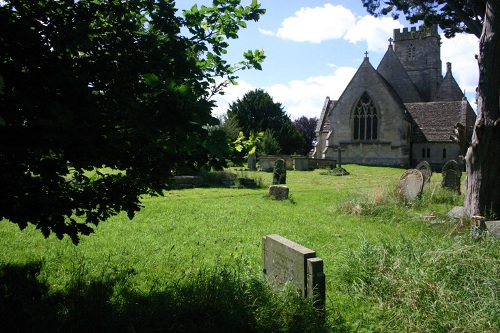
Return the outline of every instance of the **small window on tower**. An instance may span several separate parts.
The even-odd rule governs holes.
[[[442,156],[443,154],[443,159],[447,158],[446,157],[446,148],[443,148],[443,152]]]
[[[407,50],[407,56],[408,60],[412,61],[415,60],[416,54],[416,47],[412,44],[410,44]]]

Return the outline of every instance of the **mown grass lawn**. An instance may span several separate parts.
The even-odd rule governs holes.
[[[413,203],[402,203],[393,194],[403,169],[348,165],[349,176],[338,177],[321,174],[321,170],[306,172],[288,171],[286,180],[292,197],[286,201],[271,200],[267,195],[267,185],[271,183],[271,173],[245,173],[250,177],[259,178],[264,186],[258,189],[204,188],[169,191],[162,197],[144,198],[144,207],[131,222],[124,213],[98,226],[94,235],[83,238],[77,247],[67,239],[45,238],[33,228],[22,231],[7,221],[0,223],[0,265],[3,269],[4,290],[13,288],[8,282],[6,268],[35,268],[41,304],[47,299],[64,305],[48,315],[58,326],[75,331],[85,331],[80,320],[101,321],[106,324],[90,327],[93,332],[127,326],[137,331],[228,331],[230,327],[215,320],[215,326],[203,326],[212,319],[195,319],[201,299],[218,287],[232,289],[235,285],[219,285],[206,277],[224,276],[246,286],[242,298],[249,298],[248,293],[267,294],[262,288],[256,290],[246,284],[259,279],[262,263],[261,238],[269,234],[277,234],[314,250],[324,261],[327,284],[327,322],[308,327],[336,331],[457,331],[498,332],[500,327],[499,296],[500,250],[496,239],[471,239],[467,226],[459,221],[450,221],[445,215],[453,206],[461,204],[463,197],[439,189],[440,174],[435,174],[420,200]],[[222,306],[217,313],[228,320],[248,316],[246,329],[254,331],[295,331],[300,325],[284,312],[271,311],[276,302],[259,308],[253,295],[253,305],[241,305],[246,308],[233,317]],[[129,315],[130,302],[149,302],[162,296],[162,311],[169,311],[160,321],[151,303],[141,318],[158,321],[158,327]],[[169,308],[174,298],[188,303],[184,321],[180,314]],[[95,290],[107,291],[109,295],[94,296],[87,288],[100,283],[109,287]],[[4,303],[35,306],[21,297],[18,301],[3,294]],[[81,303],[103,314],[89,313]],[[231,296],[225,294],[225,302],[231,304]],[[212,299],[204,299],[207,303],[220,304]],[[43,323],[47,330],[53,328],[50,323]],[[431,215],[436,217],[430,221],[423,218]],[[117,318],[129,313],[127,320]],[[184,298],[175,298],[182,291]],[[232,273],[226,276],[228,266]]]

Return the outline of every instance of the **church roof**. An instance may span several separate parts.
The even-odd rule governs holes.
[[[412,134],[412,142],[434,142],[451,141],[450,137],[453,133],[453,128],[457,123],[461,123],[465,125],[466,119],[465,111],[461,100],[459,101],[425,102],[426,103],[404,103],[407,109],[414,121],[416,125]],[[465,101],[467,105],[469,103]]]
[[[432,101],[460,101],[464,95],[461,89],[452,74],[451,67],[451,63],[447,62],[447,71],[445,76],[432,98]]]
[[[404,103],[408,103],[423,102],[424,100],[417,87],[414,85],[406,71],[398,58],[391,45],[390,45],[384,56],[378,66],[377,71],[389,84],[393,88]]]

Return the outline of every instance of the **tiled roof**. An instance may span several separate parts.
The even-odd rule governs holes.
[[[405,103],[405,105],[418,128],[415,128],[412,134],[412,138],[413,142],[444,141],[451,141],[450,137],[453,133],[453,129],[457,123],[461,123],[465,125],[465,116],[462,111],[463,108],[462,101],[450,101],[446,102],[409,103]]]

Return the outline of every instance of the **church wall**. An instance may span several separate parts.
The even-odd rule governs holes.
[[[346,163],[359,163],[373,165],[409,165],[408,132],[409,127],[404,115],[401,104],[394,97],[370,64],[361,67],[338,101],[330,116],[330,123],[333,128],[333,134],[328,141],[327,146],[340,146],[346,150],[342,152],[342,161]],[[352,112],[361,95],[366,91],[374,102],[378,113],[378,134],[376,140],[359,141],[354,139],[352,130],[353,126]],[[325,157],[330,158],[336,158],[336,152],[330,149]]]
[[[451,142],[427,142],[423,143],[414,143],[412,146],[412,166],[416,165],[420,162],[425,160],[432,166],[433,170],[439,171],[446,162],[450,160],[454,160],[459,162],[460,158],[460,152],[458,144]],[[443,154],[443,149],[446,149],[446,155]]]

